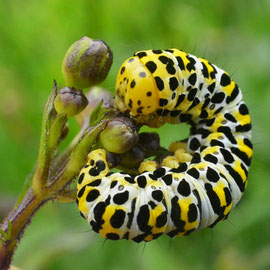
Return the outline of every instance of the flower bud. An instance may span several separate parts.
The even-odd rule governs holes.
[[[160,139],[158,134],[154,132],[144,132],[139,134],[139,141],[138,145],[146,152],[150,154],[153,153],[155,153],[160,147]]]
[[[77,90],[73,88],[65,87],[58,92],[54,101],[54,107],[58,114],[63,114],[64,112],[67,116],[67,118],[69,118],[79,113],[87,106],[88,102],[87,98],[85,96],[81,90]]]
[[[118,154],[110,153],[112,152],[107,152],[106,155],[106,159],[109,166],[111,168],[117,167],[120,163],[121,162],[121,158]]]
[[[67,86],[82,89],[101,83],[106,78],[112,64],[113,57],[112,52],[109,47],[104,41],[98,40],[93,40],[87,37],[82,37],[81,39],[72,44],[70,48],[67,51],[62,64],[62,72]]]
[[[138,135],[134,125],[129,118],[117,118],[113,120],[112,120],[105,129],[100,135],[100,141],[103,146],[107,151],[120,154],[128,151],[129,150],[137,143],[138,139]]]
[[[145,156],[145,152],[141,150],[138,146],[134,146],[131,150],[121,155],[121,160],[120,164],[125,167],[128,168],[138,168],[141,162],[144,160]]]

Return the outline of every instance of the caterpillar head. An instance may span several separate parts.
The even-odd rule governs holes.
[[[147,115],[153,113],[157,109],[159,105],[159,101],[158,92],[153,76],[144,64],[140,61],[139,57],[135,56],[128,59],[124,62],[120,68],[116,81],[116,91],[115,106],[122,112],[129,111],[130,116]]]

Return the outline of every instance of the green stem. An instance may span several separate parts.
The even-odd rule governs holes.
[[[39,153],[38,157],[37,166],[33,179],[33,183],[35,191],[41,190],[42,184],[42,182],[46,181],[50,166],[51,160],[52,150],[48,148],[48,137],[51,125],[52,120],[56,117],[56,112],[54,108],[54,100],[56,96],[57,92],[57,87],[56,82],[54,82],[54,86],[51,94],[45,106],[44,111],[42,122],[41,134],[40,143]]]
[[[64,169],[56,176],[57,180],[53,181],[47,188],[51,191],[60,191],[68,185],[78,174],[83,165],[86,163],[87,157],[91,149],[95,143],[98,136],[107,125],[109,120],[104,120],[95,127],[90,127],[86,129],[83,135],[77,144],[74,148],[71,154],[68,162]]]
[[[46,185],[40,186],[40,190],[36,192],[33,180],[33,187],[30,188],[21,201],[13,210],[4,221],[4,222],[1,226],[1,230],[4,234],[0,240],[0,269],[6,270],[9,266],[16,247],[22,236],[25,229],[38,209],[49,200],[58,199],[61,201],[73,201],[75,192],[72,190],[65,189],[78,174],[80,170],[85,163],[88,155],[96,140],[101,131],[107,126],[109,120],[104,120],[95,127],[91,127],[86,130],[74,148],[66,165],[58,175],[52,180],[47,179]],[[45,180],[36,178],[36,183],[43,183]],[[36,172],[33,177],[39,177]]]
[[[85,128],[84,129],[82,128],[71,142],[67,148],[58,156],[55,159],[51,167],[50,174],[49,173],[50,179],[51,179],[61,172],[68,162],[70,154],[71,154],[75,146],[77,145],[81,138],[84,132]]]
[[[77,190],[76,188],[70,189],[71,188],[67,188],[65,189],[61,192],[59,192],[59,193],[56,199],[58,199],[56,200],[62,203],[70,203],[75,202],[76,198]]]

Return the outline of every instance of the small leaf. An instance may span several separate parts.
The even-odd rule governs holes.
[[[50,130],[47,136],[47,146],[48,150],[46,151],[54,151],[54,150],[59,142],[59,138],[60,138],[64,127],[67,121],[67,117],[65,113],[64,114],[60,114],[55,117],[51,122]]]
[[[90,119],[90,124],[91,126],[94,122],[94,121],[98,120],[99,113],[100,113],[103,102],[103,100],[101,100],[97,106],[93,111],[91,114]]]
[[[22,190],[18,197],[16,204],[16,206],[20,203],[21,203],[22,200],[29,189],[31,187],[32,183],[33,176],[36,169],[36,163],[35,165],[32,169],[31,171],[27,176],[23,185],[23,186]]]
[[[8,238],[8,235],[5,231],[0,228],[0,233],[4,239],[5,240],[9,239]]]
[[[12,223],[12,221],[9,221],[8,224],[8,229],[7,236],[8,238],[6,239],[10,239],[11,237]]]

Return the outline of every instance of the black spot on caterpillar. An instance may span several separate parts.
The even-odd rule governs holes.
[[[189,138],[185,141],[172,143],[169,150],[175,154],[163,159],[161,164],[151,161],[146,161],[141,164],[138,175],[134,176],[123,173],[111,173],[106,160],[106,152],[102,149],[95,150],[89,154],[88,166],[82,169],[78,182],[78,206],[81,213],[92,227],[94,231],[100,234],[105,238],[114,240],[127,239],[137,242],[154,240],[165,233],[171,237],[187,235],[196,230],[210,227],[227,218],[230,212],[240,200],[247,184],[247,177],[252,155],[251,130],[250,118],[247,107],[243,101],[241,92],[236,84],[225,71],[205,60],[176,49],[168,50],[151,50],[138,52],[132,57],[125,61],[120,69],[116,82],[116,89],[115,108],[124,113],[128,113],[133,119],[139,123],[158,128],[166,122],[174,124],[185,122],[192,126]]]

